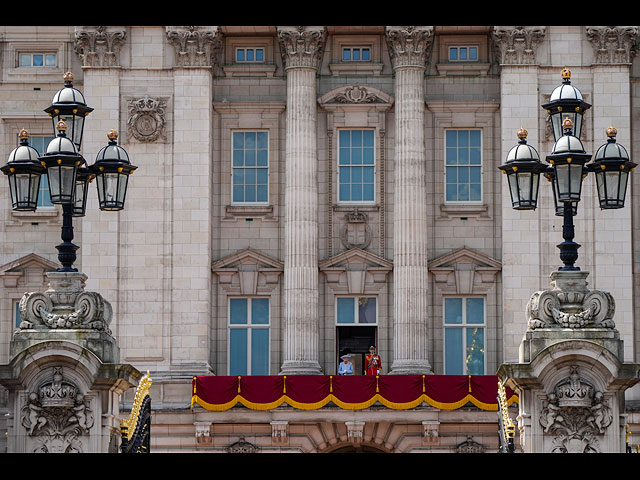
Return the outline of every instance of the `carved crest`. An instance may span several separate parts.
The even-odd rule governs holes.
[[[167,102],[165,98],[153,98],[149,96],[130,100],[128,105],[129,113],[129,119],[127,125],[129,134],[141,142],[153,142],[160,138],[165,138],[166,113],[165,112]]]
[[[368,218],[366,213],[355,210],[348,212],[345,216],[346,222],[341,233],[341,240],[345,248],[349,249],[353,248],[366,249],[370,244],[372,237],[372,233],[368,223]]]

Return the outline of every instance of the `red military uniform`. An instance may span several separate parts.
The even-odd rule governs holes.
[[[381,371],[381,360],[379,355],[375,353],[372,353],[365,356],[365,375],[378,375]]]

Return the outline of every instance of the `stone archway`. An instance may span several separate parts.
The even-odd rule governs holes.
[[[335,446],[320,453],[345,453],[349,454],[358,453],[390,453],[389,451],[378,445],[372,445],[365,443],[342,443],[342,444]]]

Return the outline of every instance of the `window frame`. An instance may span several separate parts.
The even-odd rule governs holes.
[[[447,61],[454,63],[475,63],[479,62],[479,56],[480,50],[479,45],[473,44],[458,44],[456,45],[448,45],[447,50]],[[460,59],[459,54],[461,49],[466,49],[468,53],[472,49],[475,49],[476,58],[472,59],[468,58],[468,54],[466,59]],[[451,59],[451,51],[456,49],[458,57],[457,59]]]
[[[478,295],[449,295],[443,296],[442,311],[443,339],[442,347],[443,355],[443,371],[445,375],[486,375],[487,369],[487,300],[486,296]],[[467,344],[467,330],[481,328],[482,332],[483,347],[482,354],[482,373],[469,373],[468,366],[466,359],[468,355]],[[463,371],[459,373],[449,373],[447,362],[447,329],[457,329],[462,331],[461,340],[462,340],[461,351],[462,358],[461,361]],[[467,316],[467,299],[482,299],[483,314],[482,323],[468,323]],[[462,319],[460,324],[447,323],[447,299],[462,299]]]
[[[238,64],[262,64],[266,62],[266,50],[264,46],[235,46],[234,51],[233,63]],[[245,55],[245,60],[238,60],[238,51],[243,51]],[[247,51],[252,51],[254,55],[254,60],[247,60]],[[262,50],[262,60],[257,60],[257,52]]]
[[[484,149],[483,128],[469,127],[464,128],[461,127],[457,128],[445,128],[443,142],[443,193],[445,205],[482,205],[484,194]],[[478,200],[452,200],[448,199],[447,188],[448,183],[447,180],[447,167],[455,167],[459,173],[458,168],[465,166],[458,163],[450,166],[447,162],[447,133],[452,131],[458,132],[463,131],[469,132],[474,131],[479,131],[480,143],[478,147],[481,162],[477,165],[473,165],[469,162],[466,166],[478,166],[480,169],[480,179],[479,183],[480,189],[480,195]],[[456,179],[455,185],[460,185],[460,182]],[[459,146],[456,144],[456,151],[459,151]],[[473,183],[468,182],[469,186]],[[471,191],[468,192],[470,197]]]
[[[347,63],[367,63],[373,61],[373,49],[371,45],[365,44],[355,44],[351,45],[343,44],[340,50],[340,61]],[[362,54],[364,50],[368,51],[369,56],[366,60],[362,58]],[[360,59],[354,59],[353,54],[354,50],[359,52]],[[352,58],[348,59],[345,59],[345,52],[347,49],[349,51]]]
[[[337,129],[336,154],[336,185],[337,191],[336,193],[338,205],[358,205],[369,206],[376,205],[377,199],[377,159],[376,136],[376,128],[368,127],[342,127]],[[341,168],[349,168],[351,177],[352,168],[359,165],[364,167],[365,163],[357,164],[350,163],[348,164],[341,164],[341,133],[346,131],[350,132],[359,131],[363,132],[368,131],[372,131],[372,142],[371,146],[372,150],[373,161],[373,165],[365,164],[373,168],[373,198],[370,200],[345,200],[341,198]],[[365,182],[361,182],[360,185],[365,185]],[[348,148],[353,148],[351,143]],[[348,185],[354,185],[350,181]]]
[[[230,203],[231,206],[266,206],[270,204],[269,199],[271,189],[270,186],[270,143],[270,131],[267,129],[232,129],[230,137]],[[234,153],[236,149],[234,147],[234,138],[236,133],[262,133],[266,134],[266,144],[267,166],[257,166],[257,152],[256,155],[256,165],[247,167],[246,165],[238,166],[234,166]],[[235,180],[234,179],[236,169],[248,169],[246,168],[266,169],[266,200],[257,201],[257,191],[256,191],[256,201],[241,201],[235,200],[234,195]],[[241,185],[246,188],[246,182]],[[256,187],[263,184],[256,183]],[[257,180],[257,171],[256,173],[256,182]],[[247,150],[243,149],[244,153]]]
[[[252,330],[267,330],[267,350],[266,355],[267,359],[266,374],[270,374],[271,368],[271,301],[270,297],[261,295],[253,296],[228,296],[227,303],[227,369],[228,375],[237,375],[237,373],[232,373],[232,369],[231,334],[231,330],[244,330],[247,332],[246,339],[246,362],[247,372],[239,375],[253,375],[252,370]],[[256,324],[252,323],[252,303],[254,299],[263,299],[267,300],[268,323],[263,324]],[[247,321],[243,324],[231,324],[232,308],[232,300],[237,300],[240,299],[247,299]]]
[[[336,327],[345,326],[370,326],[379,327],[379,319],[378,296],[374,295],[360,294],[362,295],[336,295],[334,305],[334,321]],[[375,322],[373,323],[360,322],[359,319],[358,302],[360,298],[374,299],[376,300],[375,311]],[[338,300],[342,298],[354,299],[354,323],[338,322]]]
[[[42,68],[53,69],[58,68],[58,52],[44,51],[35,51],[24,50],[16,52],[16,68]],[[34,56],[41,55],[43,61],[42,65],[33,65]],[[47,56],[55,56],[55,65],[47,65]],[[30,65],[23,65],[22,60],[23,56],[27,56],[27,54],[30,58]]]

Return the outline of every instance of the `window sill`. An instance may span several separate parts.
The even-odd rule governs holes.
[[[273,205],[227,205],[225,208],[225,215],[223,219],[227,220],[241,218],[250,218],[257,217],[269,220],[274,219],[273,214]]]
[[[490,67],[490,63],[465,62],[467,63],[459,62],[455,63],[441,63],[436,65],[438,73],[442,75],[484,75],[488,74]]]
[[[8,226],[19,226],[30,223],[57,224],[59,223],[60,214],[58,209],[54,207],[53,208],[39,207],[41,208],[33,212],[27,211],[11,211],[10,216],[10,220],[5,224]]]
[[[488,214],[488,205],[484,204],[440,204],[440,215],[437,219],[445,219],[467,217],[486,219],[490,218]]]
[[[380,63],[362,62],[358,63],[354,62],[350,63],[339,63],[329,64],[329,69],[332,75],[357,74],[362,75],[379,75],[382,71],[384,65]]]
[[[226,76],[233,77],[273,77],[277,66],[271,64],[247,63],[245,64],[236,64],[223,66],[223,70]]]

